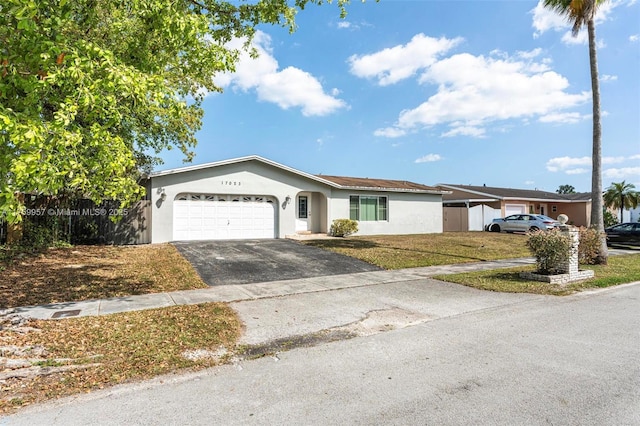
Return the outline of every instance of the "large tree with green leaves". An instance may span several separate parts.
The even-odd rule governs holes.
[[[607,264],[608,254],[604,229],[602,186],[602,173],[601,168],[602,156],[600,94],[596,46],[595,17],[598,8],[608,0],[543,0],[545,7],[549,8],[566,17],[572,25],[572,33],[575,38],[583,27],[587,27],[592,93],[593,128],[592,153],[592,193],[591,226],[601,233],[601,242],[596,260],[597,264]]]
[[[233,71],[239,52],[226,48],[230,39],[239,38],[249,41],[259,24],[283,25],[293,31],[295,14],[307,5],[327,3],[332,0],[257,0],[235,1],[205,0],[3,0],[0,6],[0,214],[11,222],[20,221],[21,194],[72,195],[94,199],[117,199],[127,203],[139,197],[143,190],[137,183],[142,168],[154,166],[158,152],[174,147],[181,150],[188,161],[196,142],[195,133],[201,125],[203,92],[220,90],[212,80],[217,73]],[[336,0],[343,14],[346,0]]]
[[[635,191],[635,185],[623,181],[619,183],[613,183],[608,187],[603,196],[606,207],[620,210],[620,221],[623,222],[623,211],[626,209],[636,208],[640,203],[640,192]]]
[[[576,188],[571,185],[560,185],[558,189],[555,191],[559,194],[572,194],[576,193],[575,189]]]

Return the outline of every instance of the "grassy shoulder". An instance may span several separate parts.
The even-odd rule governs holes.
[[[564,287],[547,283],[526,280],[519,277],[519,272],[535,270],[534,266],[445,275],[434,276],[435,279],[459,284],[483,290],[504,292],[546,294],[551,295],[565,295],[588,289],[608,287],[631,282],[640,281],[640,254],[630,254],[632,255],[610,256],[607,265],[582,265],[580,269],[592,269],[595,273],[595,277],[588,280],[572,283]]]
[[[351,256],[387,269],[399,269],[428,266],[475,262],[512,258],[527,257],[532,256],[525,244],[527,236],[523,234],[514,234],[479,232],[449,232],[440,234],[396,235],[389,235],[369,236],[303,241],[307,244]]]
[[[0,309],[13,307],[104,298],[202,288],[206,286],[188,262],[169,244],[156,245],[130,246],[77,246],[66,248],[52,248],[36,253],[24,253],[10,259],[0,260]]]
[[[96,317],[73,318],[53,321],[31,321],[21,327],[0,327],[1,356],[5,368],[0,368],[0,414],[6,414],[26,405],[58,397],[85,392],[135,380],[140,380],[167,373],[204,368],[220,364],[235,347],[242,329],[241,321],[227,304],[212,303],[199,305],[180,306]],[[27,368],[10,368],[21,364],[31,365]]]

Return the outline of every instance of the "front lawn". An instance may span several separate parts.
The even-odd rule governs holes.
[[[381,267],[385,269],[398,269],[418,267],[494,260],[510,258],[528,257],[532,256],[525,244],[527,236],[523,234],[515,234],[480,232],[448,232],[439,234],[395,235],[368,236],[304,241],[304,243],[354,257]]]
[[[565,287],[542,282],[530,281],[519,277],[519,273],[525,271],[532,271],[536,268],[533,266],[446,275],[445,274],[432,277],[444,281],[456,283],[483,290],[506,292],[557,295],[564,295],[587,289],[602,288],[631,282],[640,281],[640,254],[613,256],[608,257],[608,265],[581,265],[580,268],[594,270],[595,274],[594,278],[569,284]]]
[[[126,246],[78,246],[67,248],[51,248],[37,253],[23,253],[11,258],[1,255],[9,249],[0,247],[0,309],[13,307],[116,297],[152,293],[203,288],[207,287],[189,263],[169,244],[156,245]]]

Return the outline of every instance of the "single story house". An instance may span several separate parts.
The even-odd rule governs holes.
[[[437,184],[436,188],[449,192],[443,195],[443,231],[483,231],[485,225],[489,223],[494,219],[520,213],[541,214],[556,218],[561,214],[567,215],[571,224],[578,226],[589,226],[591,210],[591,193],[560,194],[547,191],[465,185]]]
[[[359,222],[358,235],[393,234],[441,233],[443,229],[442,195],[448,191],[407,181],[316,175],[309,174],[258,156],[245,157],[151,173],[148,190],[151,201],[151,243],[184,240],[280,238],[297,233],[328,233],[334,219],[351,218]]]

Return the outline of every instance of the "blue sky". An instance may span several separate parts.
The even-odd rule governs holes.
[[[208,94],[204,102],[205,115],[193,164],[198,164],[256,154],[308,173],[407,180],[429,185],[440,183],[481,185],[553,191],[565,183],[587,193],[591,187],[591,93],[586,30],[574,39],[565,20],[533,1],[368,1],[362,4],[357,0],[347,7],[348,16],[340,20],[336,5],[312,6],[297,15],[298,30],[292,34],[280,27],[260,27],[253,44],[261,55],[256,60],[243,55],[235,73],[217,76],[216,83],[224,88],[224,94]],[[597,18],[597,29],[603,136],[603,187],[624,180],[640,187],[640,2],[633,0],[613,0],[602,8]],[[161,154],[165,162],[158,170],[184,166],[181,155],[175,150]],[[230,46],[241,46],[241,39]]]

